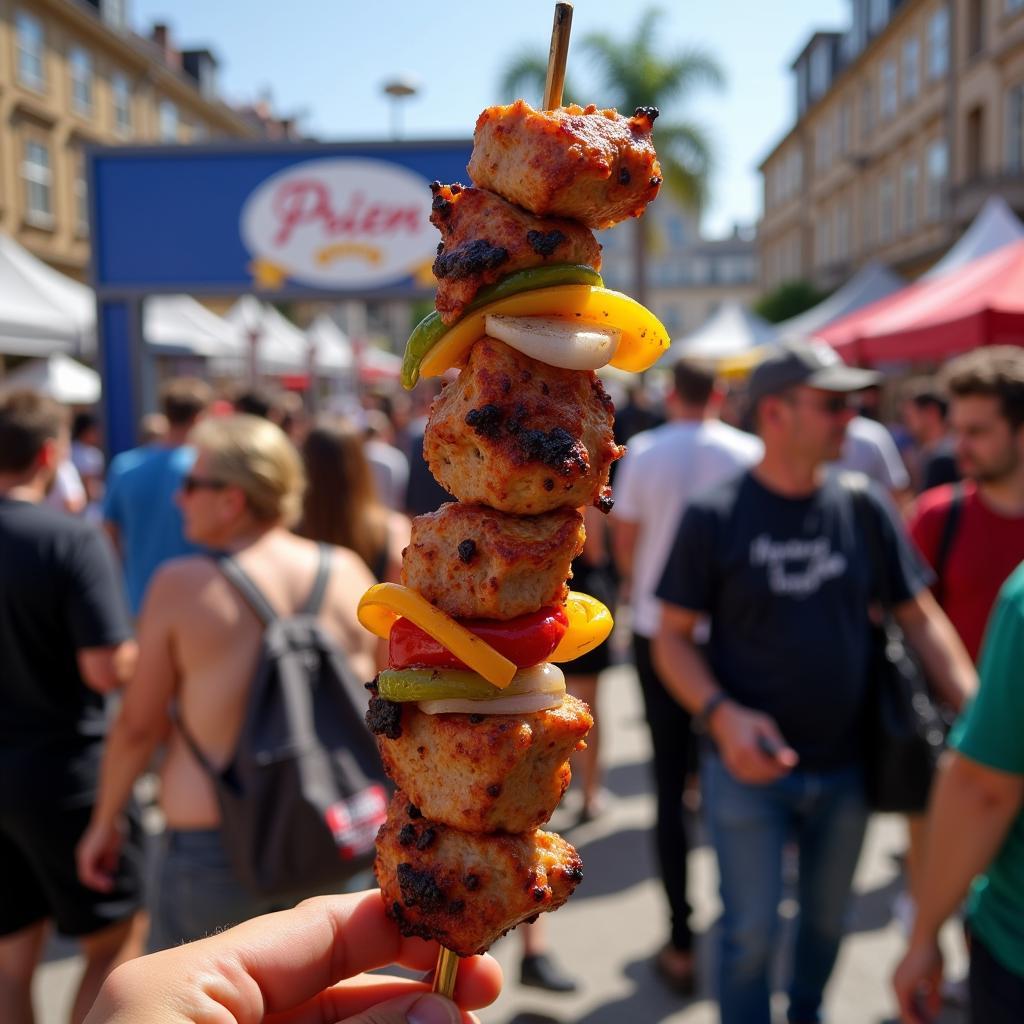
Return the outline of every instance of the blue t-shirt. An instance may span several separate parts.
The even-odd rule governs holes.
[[[104,500],[104,518],[118,528],[124,563],[126,587],[133,614],[138,615],[149,580],[162,563],[172,558],[203,550],[184,539],[181,513],[175,501],[175,495],[196,459],[194,449],[184,446],[173,448],[154,446],[134,450],[116,458],[111,465],[111,474]]]
[[[861,757],[863,720],[868,691],[869,605],[881,589],[872,577],[869,549],[849,490],[834,476],[807,498],[788,498],[769,490],[749,471],[695,499],[685,513],[656,594],[663,602],[710,615],[712,631],[706,653],[717,682],[739,703],[771,715],[807,770],[832,770],[855,764]],[[911,598],[928,584],[926,572],[879,491],[867,491],[888,573],[888,593],[895,604]]]

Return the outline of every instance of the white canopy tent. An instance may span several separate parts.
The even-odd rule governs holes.
[[[187,295],[160,295],[150,297],[145,301],[143,313],[143,335],[147,344],[162,354],[187,354],[210,358],[244,353],[236,328]]]
[[[92,290],[55,270],[36,257],[9,236],[0,233],[0,354],[44,357],[56,352],[82,353],[92,345],[95,319],[95,302]]]
[[[661,359],[661,365],[671,365],[684,358],[718,361],[741,355],[763,346],[775,343],[778,339],[776,328],[735,300],[729,300],[722,303],[701,327],[681,339],[673,341],[668,353]]]
[[[214,367],[219,372],[235,374],[243,372],[249,361],[251,346],[255,345],[256,367],[258,373],[273,375],[301,374],[309,371],[309,343],[304,333],[271,306],[250,295],[245,295],[238,299],[223,318],[232,327],[235,337],[232,353],[214,360]]]
[[[1024,225],[1001,196],[990,196],[971,224],[960,238],[950,249],[920,280],[930,280],[959,269],[975,259],[1024,237]]]
[[[327,313],[321,313],[314,319],[305,332],[309,343],[314,346],[314,363],[317,374],[334,377],[352,377],[355,373],[355,359],[351,343],[347,335]]]
[[[811,338],[822,328],[843,316],[896,292],[904,287],[906,282],[883,264],[872,262],[862,267],[860,271],[829,297],[805,312],[775,325],[780,340],[797,340]]]
[[[101,394],[101,379],[98,373],[62,353],[54,353],[43,359],[29,361],[0,378],[0,391],[7,392],[24,388],[40,392],[64,404],[73,405],[92,405],[99,401]]]

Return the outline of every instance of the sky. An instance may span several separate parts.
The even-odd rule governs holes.
[[[383,84],[397,78],[413,78],[420,88],[399,107],[402,138],[470,138],[477,115],[484,107],[514,99],[497,92],[501,70],[526,49],[546,57],[554,12],[554,0],[485,0],[475,3],[408,0],[132,0],[132,16],[136,29],[144,34],[155,20],[168,21],[178,47],[208,46],[220,60],[220,90],[229,101],[251,101],[268,89],[278,114],[300,114],[303,132],[326,142],[392,138],[395,101],[383,92]],[[816,29],[844,28],[849,18],[847,0],[714,0],[662,0],[656,52],[666,57],[693,46],[713,54],[725,72],[725,89],[694,92],[682,105],[661,111],[664,118],[692,119],[705,127],[715,142],[715,167],[703,230],[713,238],[730,232],[734,223],[753,224],[761,211],[761,183],[755,167],[795,122],[795,103],[790,64]],[[648,4],[608,0],[575,0],[571,40],[599,31],[629,38]],[[587,99],[603,107],[611,102],[570,41],[568,72],[588,90]]]

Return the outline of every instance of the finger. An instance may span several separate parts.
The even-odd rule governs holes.
[[[394,963],[424,970],[435,964],[438,944],[402,937],[394,921],[388,918],[378,889],[362,893],[322,897],[304,902],[296,908],[247,922],[202,942],[208,945],[207,953],[220,965],[241,967],[243,973],[254,980],[262,997],[264,1013],[280,1012],[300,1005],[341,979]]]
[[[788,745],[772,719],[766,719],[760,725],[758,732],[758,750],[768,759],[787,770],[796,767],[799,760],[798,754]]]
[[[293,1010],[266,1018],[266,1024],[320,1024],[325,1020],[338,1020],[360,1013],[385,1001],[422,994],[431,990],[428,982],[377,975],[365,975],[355,979],[341,982]],[[464,1009],[476,1009],[490,1004],[499,996],[501,985],[501,971],[496,961],[489,957],[475,957],[461,962],[453,1000]]]

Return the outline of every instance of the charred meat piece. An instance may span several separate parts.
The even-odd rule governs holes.
[[[532,612],[546,604],[563,603],[568,594],[567,580],[572,559],[581,552],[584,540],[583,517],[576,509],[564,509],[533,517],[506,516],[486,507],[448,502],[435,512],[413,519],[410,543],[403,554],[402,582],[451,616],[465,618],[479,617],[505,620]]]
[[[378,833],[376,867],[385,905],[404,935],[433,939],[464,957],[484,952],[503,934],[542,911],[555,910],[565,902],[582,879],[582,861],[573,846],[553,833],[533,831],[517,835],[481,835],[458,830],[410,812],[409,798],[399,790],[392,799],[388,820]]]
[[[468,170],[475,186],[494,192],[537,215],[572,217],[592,229],[606,228],[628,218],[640,216],[659,191],[663,175],[650,137],[657,108],[639,107],[631,118],[619,115],[615,110],[573,105],[550,111],[536,111],[521,99],[510,105],[489,107],[477,119],[473,151]]]
[[[484,707],[479,715],[457,714],[430,715],[420,711],[414,704],[402,704],[399,736],[377,734],[382,761],[389,776],[426,817],[469,832],[523,832],[537,827],[549,819],[572,778],[567,758],[580,746],[594,722],[588,706],[577,698],[567,694],[558,708],[522,715],[487,715]]]
[[[438,283],[435,305],[445,323],[456,321],[481,287],[495,282],[513,272],[548,263],[582,264],[600,270],[601,248],[591,232],[577,222],[562,218],[541,218],[517,207],[490,192],[457,184],[445,185],[436,182],[431,186],[434,194],[431,222],[441,231],[442,241],[432,268]]]
[[[467,365],[434,401],[424,438],[424,455],[437,482],[462,502],[478,502],[504,512],[531,516],[558,508],[595,504],[605,507],[610,464],[625,451],[613,440],[613,404],[594,372],[561,369],[533,359],[488,336],[473,345]]]

